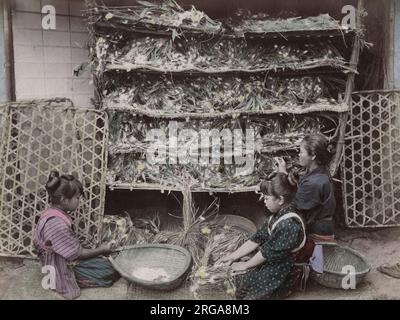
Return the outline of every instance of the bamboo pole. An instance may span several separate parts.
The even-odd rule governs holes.
[[[184,186],[182,190],[183,199],[182,204],[183,225],[184,231],[188,231],[190,227],[193,223],[195,218],[193,215],[192,208],[192,191],[190,187],[191,186]]]
[[[115,183],[111,184],[108,184],[108,187],[111,191],[116,190],[131,190],[129,191],[138,190],[149,190],[160,191],[161,193],[173,191],[182,191],[182,188],[178,186],[172,186],[148,183],[140,183],[136,184],[128,183]],[[192,193],[228,193],[230,194],[237,193],[254,192],[258,190],[258,186],[242,187],[241,188],[237,187],[226,189],[228,188],[203,188],[191,187],[190,189]]]
[[[346,128],[349,117],[349,113],[345,113],[340,115],[340,129],[339,140],[337,144],[337,148],[331,168],[331,172],[332,176],[336,175],[340,164],[342,159],[345,140]],[[361,46],[361,41],[359,32],[356,32],[354,37],[353,48],[352,54],[349,67],[352,69],[357,69],[357,65],[358,65]],[[356,72],[351,72],[348,77],[346,85],[345,99],[345,103],[350,106],[352,102],[352,96],[354,85],[355,76]],[[362,25],[362,18],[364,6],[364,0],[358,0],[357,15],[356,28],[361,31]]]

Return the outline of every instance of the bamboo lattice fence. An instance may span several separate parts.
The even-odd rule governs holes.
[[[400,226],[400,91],[367,91],[353,94],[353,102],[347,127],[346,140],[344,148],[344,156],[342,164],[343,188],[343,197],[346,221],[348,227],[379,227]]]
[[[3,157],[2,172],[0,180],[0,255],[9,256],[21,256],[28,257],[33,255],[32,241],[34,233],[35,220],[47,205],[47,196],[44,186],[51,170],[74,174],[83,184],[85,192],[79,209],[73,214],[74,228],[80,239],[90,245],[97,243],[104,206],[105,180],[105,171],[107,163],[106,150],[106,142],[108,138],[106,113],[88,109],[76,109],[69,100],[63,99],[18,102],[0,106],[6,125],[2,127],[4,142],[0,151]]]

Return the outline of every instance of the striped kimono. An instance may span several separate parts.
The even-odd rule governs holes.
[[[72,230],[72,223],[69,217],[59,209],[51,208],[42,214],[36,226],[34,244],[36,250],[43,266],[53,266],[55,270],[56,280],[56,291],[66,299],[74,299],[80,296],[80,288],[91,287],[110,287],[119,277],[118,273],[114,270],[110,262],[103,258],[95,258],[84,260],[76,261],[81,254],[82,250],[82,246]]]
[[[72,230],[72,221],[68,216],[58,209],[50,208],[45,211],[41,216],[37,224],[35,232],[34,246],[38,253],[42,266],[52,266],[55,268],[56,280],[56,291],[66,299],[74,299],[80,296],[80,289],[77,283],[71,264],[80,256],[82,249],[80,242]]]

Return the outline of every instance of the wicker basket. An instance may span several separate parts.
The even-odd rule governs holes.
[[[240,230],[244,232],[250,236],[254,234],[257,230],[257,228],[255,224],[250,220],[242,216],[236,215],[222,215],[215,218],[218,220],[218,224],[231,226]]]
[[[359,253],[348,247],[335,244],[323,244],[324,264],[324,272],[321,274],[314,272],[316,271],[311,270],[311,278],[321,285],[331,288],[336,288],[343,289],[342,282],[343,278],[349,273],[342,272],[343,267],[348,266],[352,266],[355,268],[356,286],[361,283],[371,268],[365,258]]]
[[[134,245],[125,247],[115,259],[111,258],[110,261],[116,270],[127,280],[146,288],[161,290],[173,290],[180,286],[185,278],[191,264],[191,254],[185,249],[178,246],[162,244],[151,244],[147,245]],[[136,268],[146,268],[150,270],[161,269],[169,276],[169,280],[157,279],[151,281],[139,278],[131,273]]]

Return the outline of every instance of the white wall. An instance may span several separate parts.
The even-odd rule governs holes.
[[[90,83],[90,71],[86,72],[77,78],[72,75],[74,67],[88,60],[88,52],[86,45],[88,34],[84,19],[81,12],[84,8],[84,0],[13,0],[13,25],[16,95],[17,100],[35,98],[67,97],[73,100],[75,106],[90,106],[90,99],[93,95],[93,87]],[[56,30],[43,30],[41,8],[45,5],[53,5],[56,10]]]

